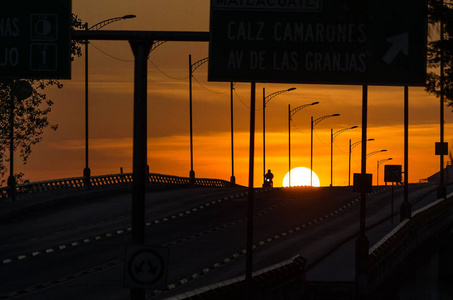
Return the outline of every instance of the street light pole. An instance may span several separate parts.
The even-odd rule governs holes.
[[[85,180],[85,185],[88,189],[91,186],[90,181],[91,171],[89,167],[89,119],[88,115],[89,109],[89,98],[88,85],[89,81],[88,70],[88,61],[89,63],[88,54],[88,49],[89,41],[85,39],[85,167],[83,171],[83,175]],[[137,17],[134,15],[124,15],[126,16],[112,18],[101,21],[90,27],[88,27],[87,21],[85,24],[85,30],[89,31],[90,30],[98,30],[111,23],[125,19],[129,19]]]
[[[311,116],[311,140],[310,163],[310,186],[313,186],[312,181],[313,163],[313,125],[313,116]]]
[[[192,107],[192,81],[193,73],[196,69],[209,60],[209,57],[204,58],[192,64],[191,55],[189,55],[189,100],[190,128],[190,150],[191,164],[191,168],[189,174],[189,181],[192,186],[195,182],[195,173],[193,169],[193,128]]]
[[[289,173],[288,171],[289,176],[289,180],[288,187],[291,187],[291,144],[290,125],[292,116],[297,112],[305,107],[312,106],[320,103],[318,102],[312,102],[314,103],[302,105],[297,107],[292,110],[291,111],[290,104],[288,104],[288,134],[289,156],[288,154],[289,160]]]
[[[235,184],[234,167],[234,147],[233,128],[233,99],[234,83],[232,82],[230,82],[230,102],[231,122],[231,158],[232,170],[232,174],[230,180],[231,184]]]
[[[387,161],[392,160],[392,158],[386,158],[388,159],[377,160],[377,170],[376,179],[377,177],[376,182],[376,186],[380,185],[378,184],[379,182],[379,166],[383,163]]]
[[[351,126],[353,127],[345,128],[341,129],[334,133],[332,128],[331,131],[331,181],[330,186],[333,186],[333,143],[335,138],[342,133],[346,131],[354,129],[358,127],[359,126]]]
[[[189,115],[190,128],[189,126],[190,134],[190,167],[189,178],[190,184],[193,184],[195,179],[195,173],[193,169],[193,132],[192,111],[192,64],[191,55],[189,55],[189,113],[190,117]]]
[[[295,90],[297,88],[290,88],[285,90],[281,90],[273,93],[267,96],[265,94],[265,89],[263,86],[263,180],[264,178],[263,185],[263,187],[266,181],[265,177],[266,173],[265,160],[265,111],[266,103],[267,103],[273,98],[283,93]]]
[[[314,126],[325,119],[332,117],[340,116],[340,114],[331,114],[333,115],[328,115],[317,118],[318,119],[313,120],[313,115],[311,118],[311,145],[310,172],[310,186],[313,186],[312,182],[313,180],[313,175],[312,177],[313,171],[313,136]]]

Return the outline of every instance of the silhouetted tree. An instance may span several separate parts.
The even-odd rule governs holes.
[[[14,149],[19,151],[19,156],[25,165],[31,152],[32,146],[41,141],[44,130],[49,127],[55,131],[59,126],[49,122],[48,117],[53,101],[47,97],[44,91],[47,88],[53,86],[60,89],[64,86],[57,80],[24,80],[29,82],[33,90],[31,96],[23,100],[18,100],[12,93],[12,88],[18,80],[4,80],[0,82],[0,164],[0,177],[2,178],[0,186],[4,185],[6,181],[8,169],[10,141],[10,107],[11,101],[14,101]],[[71,56],[72,60],[76,57],[81,55],[81,49],[82,41],[73,41],[71,48]],[[80,29],[84,28],[82,22],[74,13],[72,16],[72,29]],[[15,174],[16,180],[19,183],[24,181],[24,173]]]
[[[444,78],[444,99],[446,104],[453,107],[453,1],[449,0],[429,0],[429,23],[433,25],[439,25],[442,21],[444,30],[444,37],[443,42],[440,38],[440,26],[436,27],[436,30],[430,31],[431,41],[428,45],[428,51],[427,58],[428,66],[432,71],[427,73],[427,85],[426,90],[440,98],[441,91],[440,88],[440,65],[442,56],[443,54]]]

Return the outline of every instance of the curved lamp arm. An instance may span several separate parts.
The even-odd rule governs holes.
[[[265,104],[266,104],[273,98],[283,93],[295,90],[296,88],[292,87],[294,88],[285,89],[287,90],[282,90],[275,92],[271,94],[270,94],[264,98]]]
[[[351,149],[352,149],[357,146],[363,141],[360,140],[352,144],[351,145]],[[373,138],[369,138],[371,139],[367,139],[366,141],[372,141],[376,140]]]
[[[299,111],[304,108],[310,106],[315,105],[320,103],[318,102],[314,102],[310,104],[305,104],[297,107],[291,110],[290,113],[290,120],[292,116]]]
[[[388,158],[386,159],[378,160],[378,166],[387,161],[393,160],[391,159],[393,158]]]
[[[88,28],[86,23],[87,30],[98,30],[104,27],[109,24],[120,20],[127,19],[135,18],[137,16],[133,15],[127,15],[120,17],[116,17],[105,20],[102,21]]]
[[[209,61],[209,57],[205,57],[207,58],[200,59],[200,60],[196,62],[191,65],[192,69],[192,73],[193,72],[198,68],[205,63]]]
[[[332,117],[340,116],[340,114],[331,114],[333,115],[328,115],[320,117],[316,119],[312,122],[312,127],[313,127],[317,124],[325,119]]]
[[[340,134],[346,131],[357,128],[359,126],[354,126],[347,128],[343,128],[343,129],[336,131],[338,132],[333,133],[332,137],[332,141]]]
[[[373,155],[381,152],[385,152],[388,150],[384,149],[382,150],[380,150],[369,153],[366,155],[366,158],[368,158]]]

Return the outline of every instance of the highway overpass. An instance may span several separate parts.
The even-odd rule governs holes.
[[[131,204],[128,182],[85,189],[68,189],[19,195],[15,203],[4,198],[0,205],[1,217],[0,273],[2,280],[0,299],[129,299],[130,290],[123,286],[125,251],[130,242]],[[280,295],[281,299],[320,299],[330,292],[342,297],[352,297],[354,277],[354,245],[359,229],[359,195],[347,187],[332,187],[316,188],[293,188],[255,189],[253,269],[257,278],[275,286],[262,287],[263,294],[258,298],[278,299],[276,295]],[[177,181],[171,190],[171,183],[149,191],[146,198],[146,244],[166,249],[168,256],[165,266],[165,284],[147,289],[147,299],[214,299],[232,289],[242,295],[243,277],[245,266],[247,188],[238,186],[216,185],[190,187]],[[413,242],[414,236],[406,235],[402,236],[413,249],[401,246],[402,238],[397,235],[407,222],[400,224],[398,211],[403,197],[403,187],[378,186],[367,197],[367,235],[370,241],[370,290],[381,289],[395,273],[387,270],[397,270],[421,243]],[[435,185],[415,184],[409,186],[409,198],[415,210],[425,211],[427,206],[436,201]],[[430,240],[429,228],[433,228],[432,220],[445,220],[438,216],[448,211],[449,203],[445,200],[433,216],[424,217],[404,232],[418,232],[413,229],[422,224],[426,240]],[[451,225],[448,219],[435,228],[431,235],[438,236]],[[392,256],[393,249],[401,249],[402,256]],[[391,215],[392,194],[393,198],[393,219]],[[394,291],[405,287],[394,286]]]

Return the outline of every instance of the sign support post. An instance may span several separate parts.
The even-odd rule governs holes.
[[[251,86],[251,95],[250,118],[250,135],[249,158],[249,179],[248,196],[247,219],[246,264],[246,299],[252,299],[253,282],[252,278],[253,264],[253,229],[254,193],[253,185],[254,181],[254,164],[255,124],[255,120],[256,92],[255,94],[256,87],[256,83],[252,81]]]
[[[408,184],[409,180],[408,165],[408,133],[409,129],[408,122],[408,102],[409,94],[408,87],[406,84],[404,87],[404,200],[401,205],[400,212],[400,221],[401,221],[407,218],[411,218],[411,205],[408,198],[408,188],[409,190]]]
[[[142,41],[138,42],[134,41],[129,41],[135,58],[134,75],[134,117],[133,140],[133,185],[132,208],[132,245],[145,245],[145,204],[146,184],[147,180],[146,176],[147,156],[147,61],[153,41],[146,42]],[[145,300],[145,288],[131,288],[131,300]]]
[[[366,236],[366,195],[367,191],[365,187],[366,165],[367,137],[367,106],[368,86],[363,84],[362,89],[362,149],[360,183],[360,191],[361,195],[360,206],[360,233],[358,238],[356,241],[356,247],[355,251],[356,257],[355,261],[356,265],[355,268],[356,272],[355,276],[356,286],[356,299],[359,300],[366,299],[367,291],[367,277],[368,267],[367,263],[368,257],[369,242]]]

